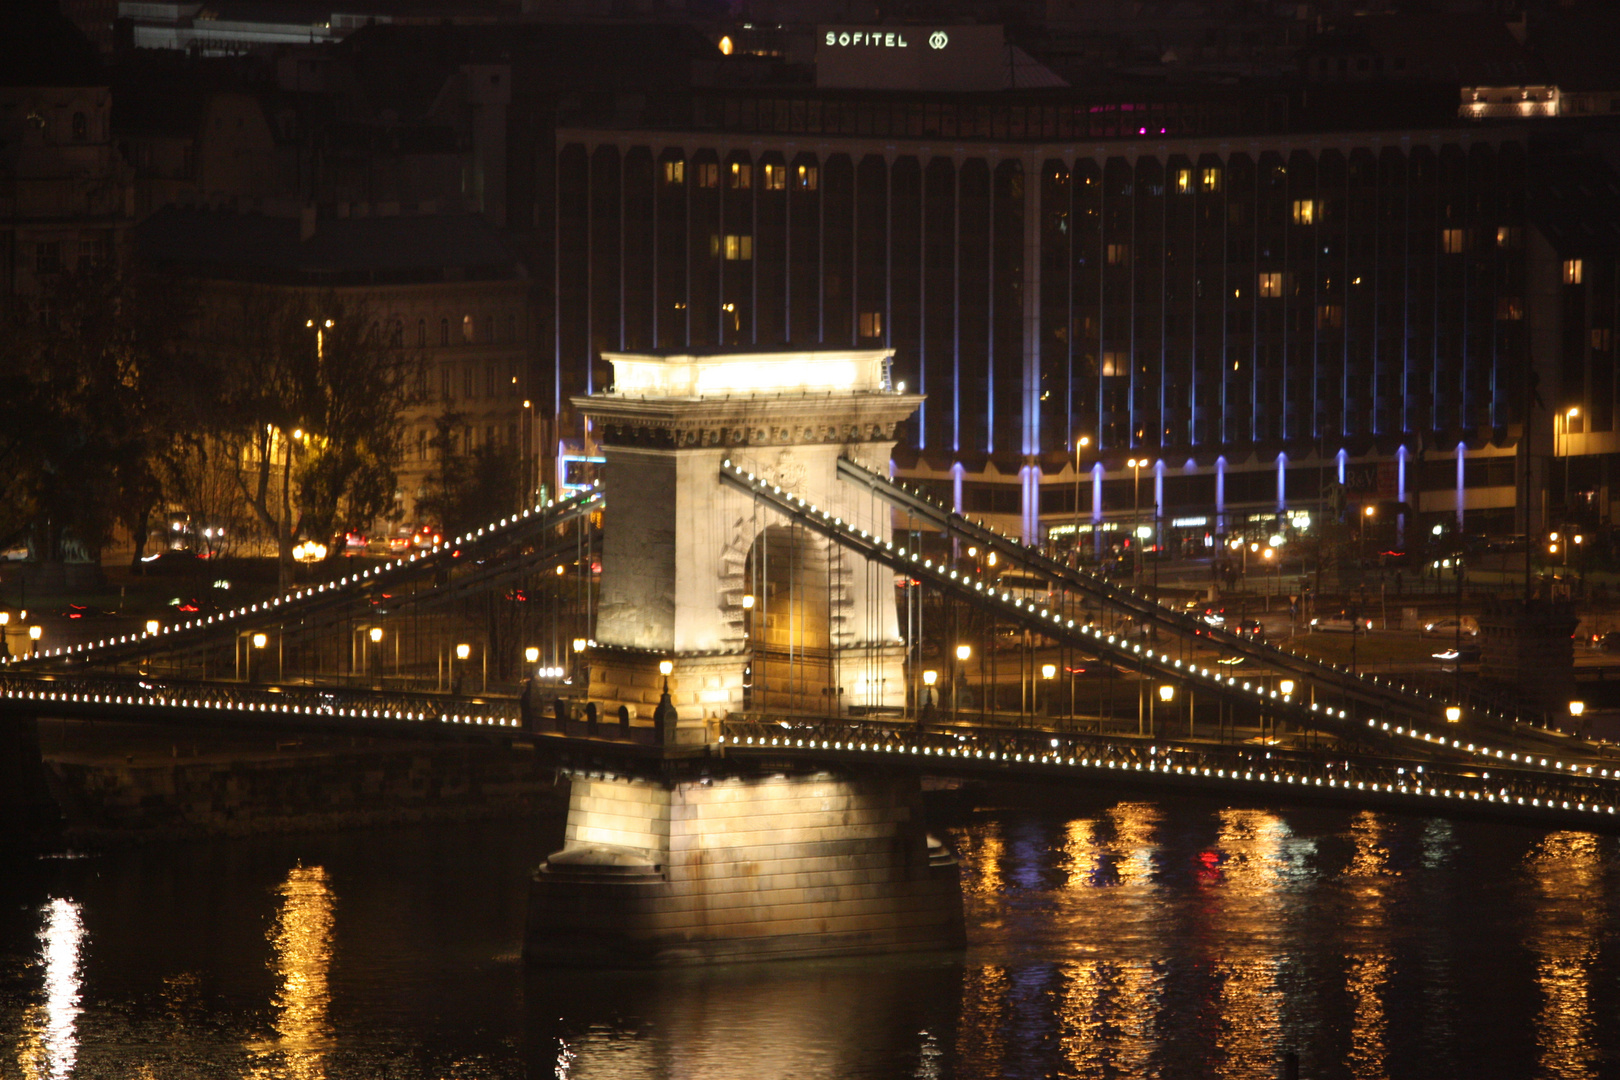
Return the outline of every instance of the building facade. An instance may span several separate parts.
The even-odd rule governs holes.
[[[847,106],[873,119],[870,134],[828,134],[807,116],[737,116],[737,131],[563,129],[557,134],[556,213],[557,401],[603,384],[602,351],[806,345],[894,348],[896,379],[928,397],[896,456],[899,473],[1028,540],[1150,522],[1166,545],[1301,521],[1336,497],[1469,529],[1513,512],[1530,353],[1525,139],[1514,129],[1426,130],[1319,136],[1170,137],[1164,112],[1115,110],[1113,138],[1051,142],[1056,107],[944,107]]]

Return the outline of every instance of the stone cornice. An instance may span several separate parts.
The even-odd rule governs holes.
[[[630,397],[608,394],[572,397],[572,404],[592,420],[597,438],[604,446],[640,446],[683,449],[893,441],[897,425],[911,415],[924,400],[923,396],[884,392],[777,395],[739,395],[722,398],[683,399]]]

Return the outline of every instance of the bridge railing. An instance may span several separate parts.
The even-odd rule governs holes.
[[[297,685],[267,686],[129,676],[83,674],[44,676],[0,674],[0,698],[13,707],[57,708],[134,719],[159,712],[194,711],[215,716],[222,713],[262,719],[304,723],[321,720],[428,722],[515,728],[521,725],[521,713],[516,700],[501,698],[455,698],[450,696]]]
[[[1614,815],[1620,806],[1620,776],[1557,774],[1512,766],[1481,771],[1470,763],[1368,755],[1351,756],[1276,746],[1203,744],[1030,730],[982,730],[963,726],[925,730],[875,721],[830,719],[813,722],[766,717],[731,718],[721,723],[720,750],[731,753],[900,761],[923,771],[979,773],[1064,766],[1114,773],[1240,782],[1266,788],[1323,789],[1526,806],[1571,808]]]

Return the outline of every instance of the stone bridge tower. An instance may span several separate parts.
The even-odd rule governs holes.
[[[923,398],[894,392],[887,377],[893,350],[785,351],[702,354],[604,354],[615,368],[612,390],[575,399],[603,450],[607,491],[600,596],[591,666],[590,698],[650,719],[661,690],[658,662],[673,661],[670,689],[681,719],[679,742],[701,742],[709,719],[749,708],[823,713],[904,706],[905,684],[892,574],[790,523],[719,480],[722,461],[728,459],[874,534],[888,538],[891,518],[885,505],[837,479],[836,462],[841,455],[886,473],[897,425],[913,413]]]

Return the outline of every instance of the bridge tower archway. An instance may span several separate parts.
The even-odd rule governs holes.
[[[606,486],[601,573],[589,694],[592,699],[651,720],[662,689],[659,661],[672,661],[669,689],[680,718],[679,742],[705,742],[711,720],[757,708],[832,711],[904,708],[905,679],[892,572],[803,534],[782,550],[805,556],[801,578],[766,578],[780,588],[798,585],[805,662],[819,649],[826,655],[817,666],[801,662],[793,680],[767,655],[764,698],[755,698],[753,620],[747,602],[753,565],[765,572],[779,546],[799,532],[787,517],[719,479],[727,460],[883,539],[890,535],[891,511],[868,491],[838,480],[837,461],[844,456],[886,474],[897,427],[924,399],[892,390],[888,375],[893,350],[783,350],[682,355],[604,353],[614,369],[613,389],[572,400],[590,420]],[[772,625],[792,639],[791,623],[766,623],[758,629],[769,638]],[[811,595],[810,577],[825,582],[825,602]],[[794,687],[785,697],[772,686]]]
[[[837,685],[831,629],[831,566],[827,541],[796,526],[770,525],[755,535],[745,570],[744,618],[748,649],[745,708],[759,711],[827,711]]]

